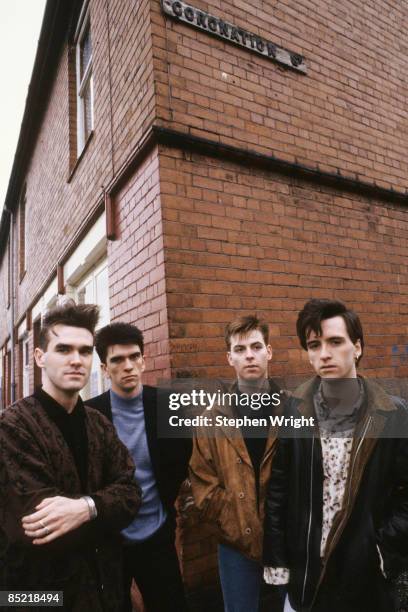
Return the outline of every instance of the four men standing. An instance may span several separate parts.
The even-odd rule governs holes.
[[[336,300],[310,300],[298,316],[297,334],[316,374],[280,407],[278,386],[267,376],[272,353],[267,324],[254,316],[241,317],[226,327],[227,358],[237,377],[227,394],[231,401],[214,406],[212,414],[243,418],[239,429],[221,425],[216,436],[197,432],[189,471],[195,502],[203,518],[214,524],[219,540],[219,568],[226,612],[258,612],[262,575],[262,547],[266,582],[289,590],[284,611],[343,612],[387,612],[396,609],[389,580],[406,564],[408,551],[408,413],[406,402],[385,393],[375,382],[357,376],[357,367],[365,345],[359,316]],[[0,513],[3,541],[0,552],[2,588],[12,590],[63,590],[66,610],[131,610],[130,585],[134,577],[141,591],[148,612],[180,612],[187,610],[175,546],[175,499],[186,472],[191,449],[189,440],[157,438],[157,412],[160,408],[157,389],[141,384],[145,366],[143,336],[137,327],[117,322],[98,331],[96,346],[104,370],[112,389],[84,405],[78,395],[88,380],[92,361],[93,333],[98,315],[96,306],[65,305],[46,314],[35,359],[43,371],[43,387],[6,410],[0,419]],[[289,423],[303,415],[315,420],[314,427],[298,431],[282,427],[277,441],[275,428],[258,424],[282,413]],[[261,395],[271,398],[268,404],[251,401]],[[120,560],[123,542],[124,565]]]

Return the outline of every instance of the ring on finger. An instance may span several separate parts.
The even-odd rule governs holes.
[[[41,526],[45,531],[45,534],[48,535],[52,532],[50,530],[47,526],[44,522],[45,521],[40,520],[39,522]]]

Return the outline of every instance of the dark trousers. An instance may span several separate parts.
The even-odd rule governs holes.
[[[173,521],[168,519],[162,527],[146,541],[124,546],[124,585],[125,601],[124,612],[131,612],[130,589],[133,577],[142,595],[147,612],[187,612],[187,607],[175,544],[175,529]]]

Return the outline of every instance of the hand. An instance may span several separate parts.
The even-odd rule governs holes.
[[[46,498],[35,508],[36,512],[22,518],[22,525],[26,535],[30,538],[33,538],[33,544],[40,545],[48,543],[77,528],[84,523],[90,520],[88,503],[83,499],[75,499],[59,496]]]
[[[184,496],[180,496],[179,501],[178,510],[180,515],[184,518],[188,518],[189,515],[195,504],[194,499],[192,495],[182,495]]]

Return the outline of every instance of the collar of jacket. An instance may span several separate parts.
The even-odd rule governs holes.
[[[158,481],[159,465],[159,446],[157,436],[157,389],[148,385],[143,385],[143,406],[145,422],[145,428],[149,452],[156,481]],[[85,404],[97,409],[113,423],[110,389],[96,397],[86,401]]]
[[[356,434],[353,441],[345,493],[346,499],[341,512],[337,515],[327,542],[325,557],[328,557],[338,541],[345,525],[352,511],[365,469],[390,415],[394,413],[397,409],[394,403],[384,390],[376,382],[363,378],[366,394],[364,411],[361,419],[356,428]]]
[[[375,430],[379,427],[378,434],[385,425],[387,413],[391,412],[396,410],[396,406],[387,393],[375,382],[369,379],[359,376],[359,378],[363,381],[365,394],[363,416],[372,416],[375,421],[377,426]],[[314,416],[314,408],[313,397],[321,381],[320,377],[315,377],[310,379],[298,387],[294,393],[293,398],[296,402],[296,407],[300,414],[309,417]],[[370,434],[374,433],[370,429]]]
[[[248,450],[240,429],[229,425],[224,424],[219,427],[219,431],[226,437],[237,452],[242,460],[247,464],[252,467],[252,462],[249,455]],[[276,429],[270,428],[265,448],[264,455],[261,462],[261,467],[269,459],[277,439],[277,433]],[[234,403],[229,402],[223,403],[214,405],[213,411],[215,415],[219,414],[231,418],[235,417],[233,409]],[[234,381],[231,385],[222,391],[222,393],[239,394],[238,382]],[[279,391],[273,379],[268,379],[270,392],[271,394]]]

